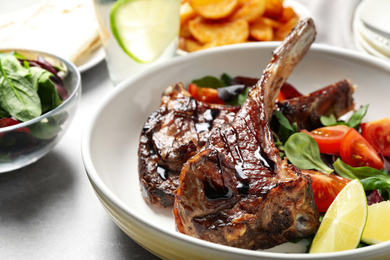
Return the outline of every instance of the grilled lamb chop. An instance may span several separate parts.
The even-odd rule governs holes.
[[[238,106],[213,105],[197,101],[185,90],[182,84],[175,84],[166,90],[162,97],[161,107],[148,118],[141,134],[139,152],[139,175],[144,198],[153,205],[159,207],[168,207],[173,205],[174,199],[173,192],[177,189],[179,175],[183,164],[191,157],[203,148],[212,129],[216,129],[232,119],[239,110]],[[333,114],[337,118],[354,108],[352,95],[354,88],[348,80],[343,80],[304,96],[277,102],[275,109],[279,110],[289,119],[290,123],[297,122],[300,129],[312,130],[321,125],[320,116]],[[254,81],[259,79],[243,77],[237,77],[233,79],[239,84],[246,84],[251,87],[255,85]]]
[[[306,129],[310,131],[319,127],[322,126],[320,119],[321,116],[328,116],[332,114],[337,118],[354,109],[354,103],[352,95],[354,92],[355,88],[349,80],[342,80],[307,95],[289,99],[276,103],[276,109],[282,112],[282,113],[291,123],[296,122],[299,129]]]
[[[160,108],[151,114],[144,126],[141,134],[138,154],[139,160],[139,176],[143,197],[151,204],[158,207],[162,207],[173,206],[174,198],[173,192],[177,189],[179,176],[182,166],[189,158],[197,153],[205,144],[212,130],[215,129],[232,120],[239,109],[239,106],[229,106],[214,104],[210,104],[196,101],[184,88],[183,84],[177,84],[167,88],[163,95]]]
[[[304,237],[312,234],[317,230],[319,223],[319,215],[314,202],[310,176],[303,174],[294,166],[281,159],[273,140],[268,120],[272,116],[275,100],[283,83],[308,50],[315,37],[315,28],[312,19],[302,20],[274,52],[273,57],[256,86],[250,92],[249,96],[232,122],[213,131],[205,148],[186,162],[182,169],[179,180],[179,187],[175,193],[174,215],[177,229],[181,232],[201,239],[229,246],[251,249],[262,249],[269,248],[296,238]]]

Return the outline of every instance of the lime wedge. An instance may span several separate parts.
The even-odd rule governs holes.
[[[136,61],[142,63],[148,63],[153,61],[160,57],[165,50],[178,36],[180,23],[180,15],[179,11],[180,5],[180,0],[119,0],[113,6],[110,13],[110,19],[111,29],[113,34],[121,48],[131,57]]]
[[[325,215],[318,231],[316,234],[310,249],[310,253],[321,253],[342,251],[356,248],[360,241],[367,217],[367,201],[364,189],[359,180],[355,179],[347,184],[337,196],[329,208]]]
[[[368,215],[367,222],[362,235],[362,242],[369,244],[375,244],[390,240],[390,201],[386,201],[368,206]]]

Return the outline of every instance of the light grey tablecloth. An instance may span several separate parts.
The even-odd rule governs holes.
[[[101,63],[81,75],[83,85],[82,98],[77,115],[69,131],[53,151],[37,162],[22,169],[0,175],[0,259],[135,259],[157,259],[125,235],[113,222],[103,208],[94,193],[84,171],[80,149],[83,127],[99,101],[113,87],[108,78],[105,62]],[[354,10],[359,0],[297,0],[308,8],[312,15],[316,24],[318,33],[316,42],[356,50],[353,40],[351,25]]]

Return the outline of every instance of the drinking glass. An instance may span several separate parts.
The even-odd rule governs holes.
[[[158,58],[150,62],[140,62],[135,59],[125,52],[118,42],[112,31],[112,26],[110,16],[113,7],[117,0],[93,0],[96,14],[100,29],[99,32],[106,56],[105,57],[110,78],[115,86],[124,80],[154,65],[168,60],[175,56],[177,52],[178,37],[175,37]],[[175,30],[179,35],[180,23],[180,16],[179,12],[180,6],[180,0],[129,0],[132,1],[149,1],[152,6],[154,1],[166,1],[170,8],[163,8],[164,11],[169,13],[163,15],[177,16],[177,19],[173,19],[165,20],[167,24],[162,21],[160,25],[170,29],[168,30]],[[149,45],[146,41],[145,46]],[[133,21],[124,21],[128,23]],[[130,15],[128,20],[131,20]],[[127,2],[122,0],[118,1]]]

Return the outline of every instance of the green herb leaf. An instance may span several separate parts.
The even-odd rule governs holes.
[[[345,163],[339,158],[338,158],[334,164],[333,163],[334,168],[338,175],[352,180],[355,179],[359,179],[361,182],[365,190],[386,189],[390,187],[390,178],[389,173],[385,171],[381,171],[367,166],[359,167],[353,167]]]
[[[225,73],[224,72],[221,76],[221,81],[223,82],[224,86],[229,86],[231,85],[232,77],[229,75]]]
[[[0,57],[0,106],[8,113],[20,121],[27,121],[40,116],[42,112],[41,107],[40,98],[29,80],[26,78],[29,73],[27,69],[20,65],[19,61],[13,55],[5,55]]]
[[[291,125],[288,119],[279,111],[275,111],[274,115],[279,125],[279,129],[280,137],[282,142],[285,143],[292,134],[298,132],[297,129],[297,124],[295,123],[292,124],[294,125]]]
[[[318,170],[322,172],[330,173],[334,171],[326,165],[322,160],[320,156],[320,151],[317,143],[313,138],[308,135],[304,133],[293,133],[287,141],[284,146],[285,152],[290,162],[296,166],[301,169],[311,169]]]
[[[29,127],[30,130],[32,135],[39,139],[50,139],[56,136],[62,129],[59,123],[53,118],[48,118],[50,119],[44,119],[30,126]]]
[[[38,67],[30,67],[31,77],[31,82],[37,91],[41,101],[42,113],[45,113],[57,107],[60,103],[60,99],[56,88],[54,84],[49,78],[53,75],[48,71]]]
[[[240,106],[244,103],[247,98],[249,94],[249,90],[251,90],[247,87],[246,86],[243,90],[243,91],[230,101],[228,102],[226,102],[226,104]]]
[[[1,107],[0,108],[0,118],[7,118],[11,117],[11,115]]]
[[[217,88],[224,87],[225,85],[221,80],[213,76],[205,76],[205,77],[198,79],[193,80],[192,83],[196,84],[199,87],[205,87],[217,89]]]
[[[336,117],[332,114],[328,115],[330,116],[321,116],[320,118],[320,122],[325,126],[329,126],[336,125],[338,122]]]
[[[352,115],[347,122],[346,122],[342,120],[337,120],[335,116],[332,114],[328,116],[321,116],[320,119],[321,123],[325,126],[342,125],[346,125],[352,128],[358,129],[363,118],[366,114],[368,109],[368,105],[365,105],[353,113]]]
[[[367,104],[356,111],[350,118],[347,123],[352,128],[358,129],[363,118],[366,115],[368,108],[369,105]]]

